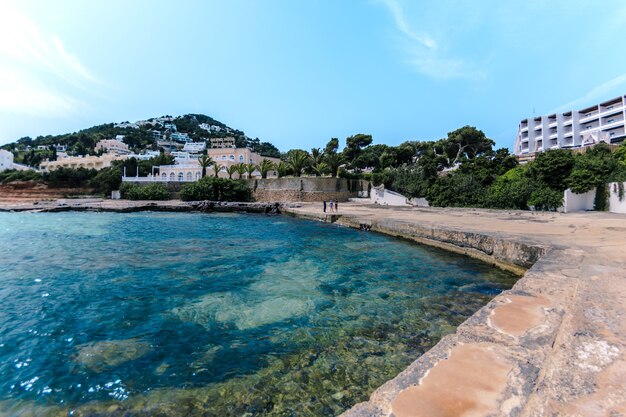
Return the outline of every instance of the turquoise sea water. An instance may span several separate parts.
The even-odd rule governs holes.
[[[367,232],[290,218],[240,214],[106,213],[0,213],[0,415],[32,416],[144,416],[335,415],[366,398],[377,387],[395,375],[499,292],[512,286],[515,277],[470,259]]]

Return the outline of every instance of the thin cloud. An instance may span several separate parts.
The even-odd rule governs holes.
[[[613,98],[614,95],[619,95],[615,92],[618,90],[623,92],[626,85],[626,73],[625,73],[595,87],[583,96],[571,101],[564,105],[554,110],[554,112],[561,112],[571,110],[589,105],[607,99]]]
[[[427,34],[417,34],[412,30],[407,22],[403,9],[396,0],[382,0],[382,3],[387,7],[393,18],[398,29],[399,30],[408,37],[416,41],[427,48],[434,50],[438,48],[437,42]]]
[[[0,3],[0,111],[18,114],[32,114],[50,117],[68,115],[77,111],[82,103],[75,97],[76,89],[87,91],[96,84],[103,83],[85,67],[76,56],[67,51],[60,38],[51,34],[43,33],[35,23],[7,3]]]
[[[392,16],[397,30],[403,34],[405,43],[403,50],[408,57],[406,62],[419,72],[431,78],[442,79],[470,79],[477,80],[485,78],[486,75],[484,71],[474,69],[461,59],[445,56],[441,50],[437,41],[427,33],[417,33],[410,25],[400,4],[397,0],[380,0]]]

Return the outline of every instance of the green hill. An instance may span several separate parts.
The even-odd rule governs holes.
[[[230,127],[221,122],[202,114],[189,114],[176,117],[166,116],[130,123],[126,122],[118,124],[111,123],[90,127],[77,132],[58,135],[39,136],[35,138],[23,137],[14,142],[0,147],[15,153],[15,162],[36,166],[45,158],[55,158],[54,145],[62,145],[67,147],[68,154],[73,155],[95,154],[94,145],[102,139],[111,139],[119,135],[124,135],[124,141],[133,151],[138,152],[145,150],[158,150],[157,140],[154,138],[153,131],[165,132],[173,130],[168,124],[173,124],[178,132],[186,133],[195,141],[205,141],[211,138],[228,137],[234,137],[237,147],[247,147],[264,156],[279,157],[281,152],[269,142],[261,142],[258,138],[252,139],[247,137],[244,132]],[[208,130],[199,127],[204,124],[215,128]],[[47,149],[36,149],[43,146]]]

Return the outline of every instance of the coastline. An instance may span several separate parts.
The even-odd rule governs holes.
[[[626,246],[626,216],[603,213],[575,213],[571,214],[462,209],[431,209],[397,208],[349,203],[342,204],[339,213],[324,214],[319,203],[223,203],[166,201],[162,202],[88,199],[16,204],[0,203],[0,211],[176,211],[228,211],[261,212],[274,209],[293,216],[388,234],[474,257],[522,276],[511,290],[501,293],[403,371],[375,391],[368,402],[361,403],[345,412],[343,416],[456,416],[465,414],[506,416],[567,415],[615,415],[626,412],[626,284],[626,261],[622,251]]]
[[[325,215],[317,205],[303,204],[283,210],[291,215],[380,232],[439,247],[477,258],[512,271],[525,272],[512,289],[501,293],[398,375],[371,394],[369,401],[358,404],[344,413],[343,417],[461,416],[623,415],[626,410],[626,260],[622,252],[626,245],[626,216],[599,212],[570,214],[473,209],[397,208],[343,204],[340,213]]]

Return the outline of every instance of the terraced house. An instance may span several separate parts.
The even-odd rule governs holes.
[[[514,146],[514,152],[519,158],[522,163],[533,159],[536,153],[551,149],[565,148],[570,149],[581,148],[603,142],[610,144],[618,144],[626,138],[625,126],[626,112],[626,94],[612,99],[583,109],[524,119],[520,122]]]

